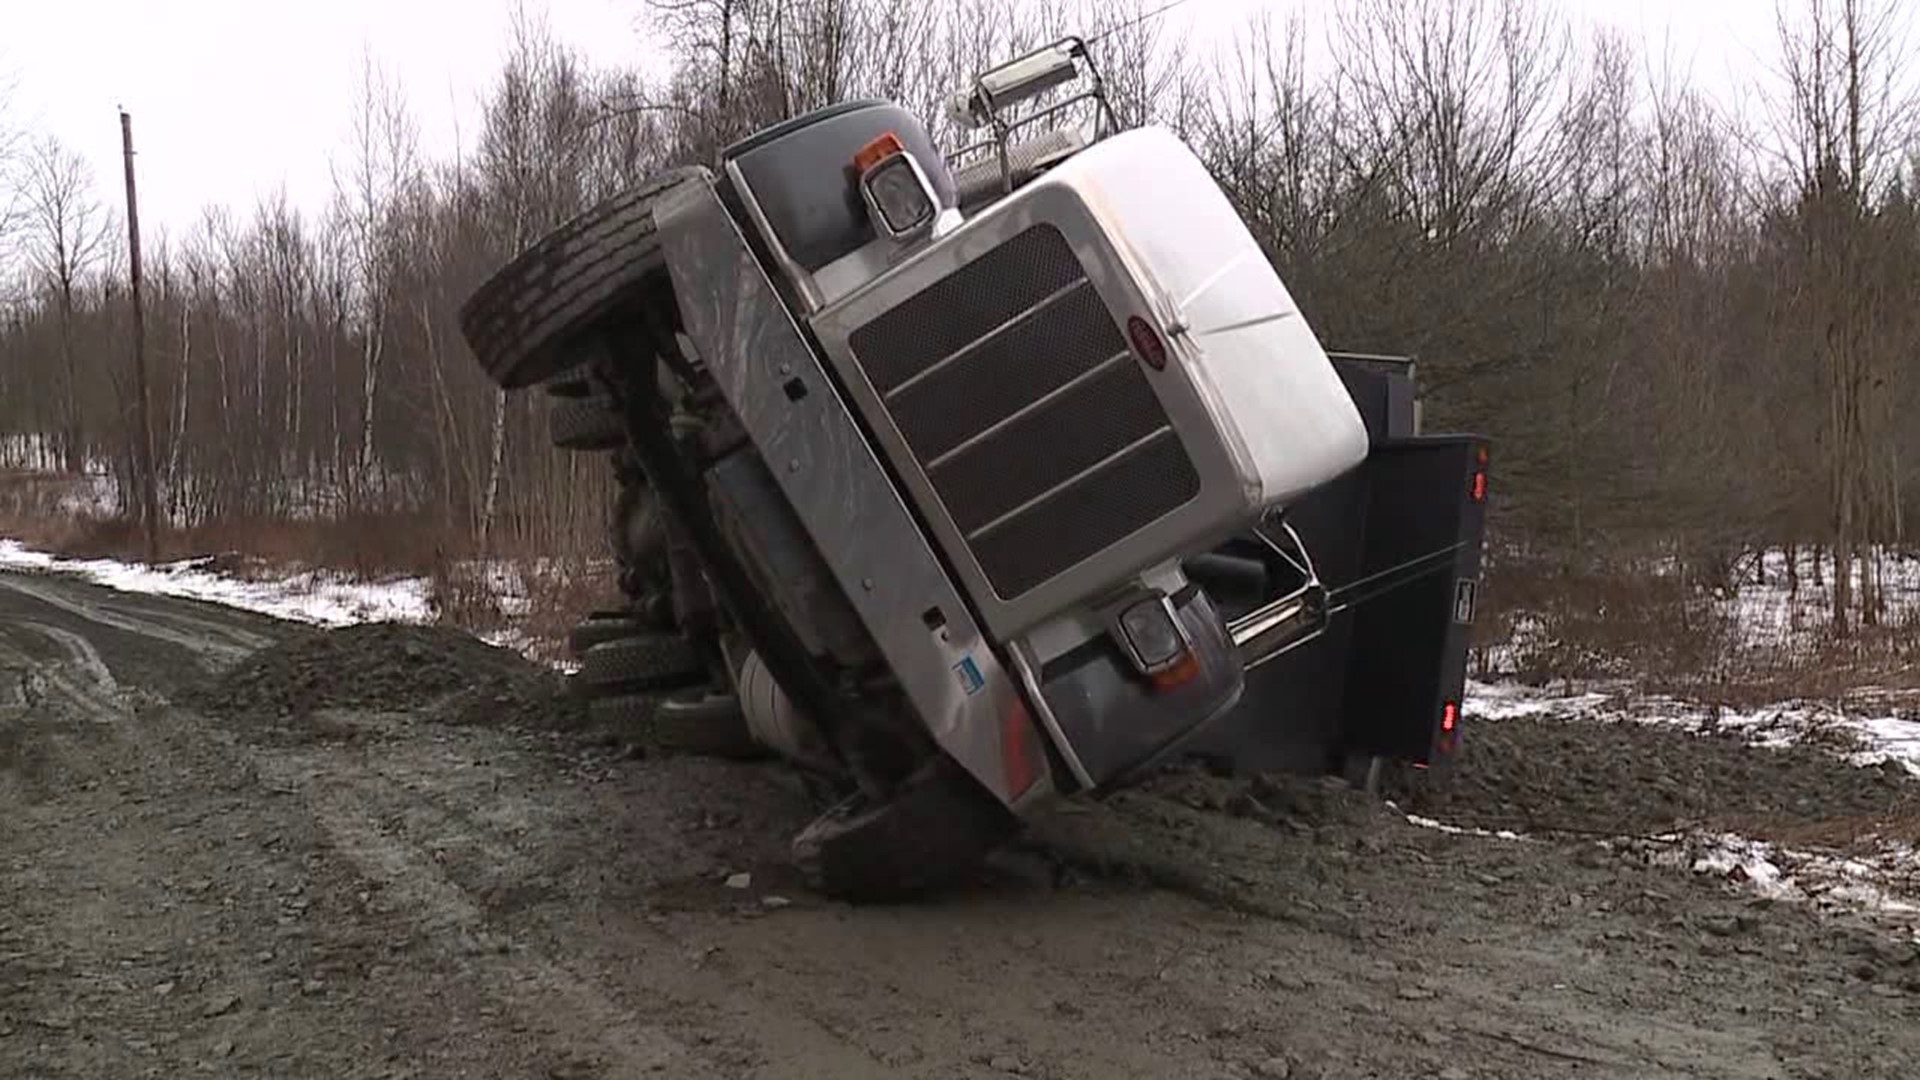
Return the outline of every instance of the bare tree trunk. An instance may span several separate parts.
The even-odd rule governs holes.
[[[479,522],[479,538],[483,551],[491,553],[490,541],[494,524],[503,469],[506,437],[507,395],[504,390],[495,390],[494,395],[494,408],[491,429],[488,471]]]
[[[190,295],[183,303],[181,309],[179,376],[176,391],[175,414],[172,436],[169,447],[167,468],[169,516],[179,521],[184,511],[182,500],[186,485],[182,465],[182,453],[189,417],[190,375],[192,351],[191,321],[192,303]]]
[[[59,283],[59,328],[63,387],[62,446],[63,466],[68,472],[79,471],[84,467],[81,421],[78,400],[79,373],[73,339],[74,335],[73,281],[70,274],[63,274]]]

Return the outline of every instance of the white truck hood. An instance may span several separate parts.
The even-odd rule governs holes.
[[[1043,182],[1068,186],[1081,197],[1156,304],[1174,361],[1209,407],[1239,465],[1248,500],[1259,506],[1281,506],[1359,466],[1369,449],[1363,421],[1323,347],[1278,274],[1203,164],[1177,136],[1162,127],[1143,127],[1107,138],[1053,170]]]

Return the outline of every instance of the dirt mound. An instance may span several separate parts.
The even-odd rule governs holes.
[[[565,694],[559,675],[508,650],[484,643],[462,631],[441,627],[377,623],[306,634],[253,654],[235,668],[180,695],[181,704],[214,716],[275,718],[303,715],[319,709],[429,710],[435,719],[451,723],[530,723],[542,726],[566,726],[580,719],[580,707]]]
[[[1758,748],[1731,736],[1704,735],[1630,722],[1511,719],[1479,724],[1468,733],[1461,757],[1441,783],[1414,783],[1391,793],[1409,810],[1457,825],[1531,832],[1646,834],[1682,827],[1779,830],[1826,822],[1883,820],[1920,811],[1920,784],[1896,765],[1861,769],[1817,747]]]

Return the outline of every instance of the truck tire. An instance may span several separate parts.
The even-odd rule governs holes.
[[[649,633],[653,628],[641,614],[630,610],[592,612],[570,631],[568,642],[570,653],[579,660],[592,647],[605,642]]]
[[[584,452],[600,452],[616,450],[626,444],[626,434],[623,420],[609,398],[598,395],[579,398],[554,397],[550,411],[550,433],[553,444],[558,448]]]
[[[758,760],[768,756],[767,750],[754,740],[737,702],[730,695],[688,699],[663,699],[654,694],[636,693],[604,697],[593,700],[588,709],[596,726],[627,736],[643,746],[675,753],[742,761]]]
[[[580,365],[562,372],[546,382],[544,386],[549,396],[559,399],[577,399],[595,396],[598,392],[594,384],[591,380],[589,368],[585,365]]]
[[[595,205],[544,236],[485,281],[460,308],[459,321],[464,336],[483,369],[503,389],[522,389],[559,375],[575,362],[567,344],[665,267],[652,213],[655,200],[670,189],[706,175],[704,169],[689,167],[660,173]]]
[[[854,902],[895,902],[959,884],[978,872],[988,855],[1018,833],[1018,821],[944,757],[934,758],[920,769],[889,802],[876,803],[863,793],[852,794],[808,825],[792,842],[792,856],[810,886],[830,898]]]
[[[588,693],[619,693],[630,689],[681,686],[708,678],[708,670],[691,642],[678,635],[647,633],[600,642],[587,649],[583,655],[579,679]]]

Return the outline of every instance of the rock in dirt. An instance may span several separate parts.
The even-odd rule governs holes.
[[[560,675],[507,649],[490,645],[464,632],[446,627],[377,623],[303,634],[253,654],[233,669],[183,692],[177,699],[184,706],[222,718],[298,716],[320,709],[425,710],[440,723],[578,728],[584,726],[585,709],[566,692]]]

